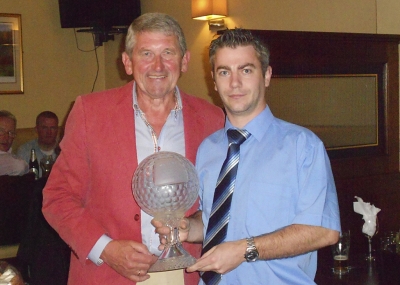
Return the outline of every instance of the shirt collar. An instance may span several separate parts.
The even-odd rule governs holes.
[[[252,136],[253,137],[259,141],[263,138],[274,118],[274,117],[268,105],[266,105],[265,109],[247,124],[243,129],[246,129]],[[224,134],[226,137],[226,133],[228,129],[238,129],[232,125],[228,118],[229,117],[226,117],[226,121],[224,129]]]

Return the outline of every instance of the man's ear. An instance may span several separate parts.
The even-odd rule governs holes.
[[[188,64],[190,60],[191,55],[189,51],[186,51],[185,55],[183,56],[182,61],[181,72],[185,73],[188,69]]]
[[[133,73],[132,65],[132,61],[131,59],[126,52],[123,52],[122,55],[122,61],[124,65],[125,69],[127,75],[132,75]]]
[[[265,74],[265,87],[268,87],[269,86],[272,75],[272,68],[273,67],[269,66],[268,67]]]
[[[217,89],[216,83],[214,77],[214,73],[215,72],[211,71],[211,76],[213,80],[214,86],[215,91],[219,91]]]

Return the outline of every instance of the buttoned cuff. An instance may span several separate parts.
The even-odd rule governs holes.
[[[103,264],[103,260],[100,257],[101,254],[106,246],[112,239],[106,235],[104,233],[98,240],[95,245],[94,245],[87,258],[92,261],[92,262],[98,266],[102,265]]]

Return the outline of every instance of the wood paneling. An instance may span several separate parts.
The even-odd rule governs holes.
[[[380,224],[380,232],[374,240],[375,246],[378,246],[379,236],[386,231],[398,231],[400,227],[400,213],[398,205],[400,201],[399,141],[399,62],[398,47],[400,36],[388,35],[304,32],[270,31],[253,30],[252,32],[260,37],[269,46],[271,53],[271,63],[274,75],[334,74],[338,72],[352,74],[369,73],[369,66],[382,66],[378,88],[380,91],[378,97],[379,143],[378,147],[364,149],[356,147],[338,151],[327,151],[330,157],[336,184],[341,215],[342,229],[350,229],[352,233],[352,252],[367,252],[367,238],[363,236],[361,230],[363,223],[362,216],[354,212],[353,207],[354,197],[358,196],[382,209],[378,216]]]

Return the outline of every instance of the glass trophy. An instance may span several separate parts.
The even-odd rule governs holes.
[[[165,271],[185,268],[195,263],[196,259],[189,254],[183,247],[179,239],[179,222],[184,216],[186,211],[190,209],[198,197],[199,181],[195,168],[191,162],[181,155],[173,152],[162,151],[153,154],[149,156],[140,163],[134,174],[132,182],[132,190],[135,199],[143,211],[170,227],[171,233],[164,248],[157,261],[149,270],[149,272]]]

